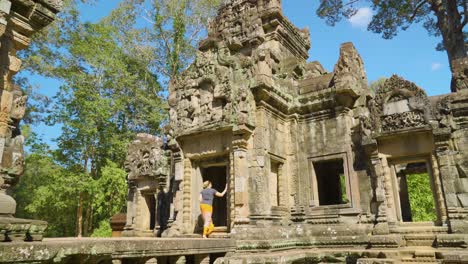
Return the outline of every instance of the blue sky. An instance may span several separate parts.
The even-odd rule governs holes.
[[[345,42],[353,42],[363,58],[369,81],[377,80],[381,77],[388,77],[393,74],[397,74],[415,83],[426,90],[429,95],[436,95],[450,92],[450,72],[447,57],[444,52],[437,52],[435,48],[440,39],[430,37],[421,25],[415,25],[406,31],[402,31],[394,38],[390,40],[385,40],[379,35],[367,31],[366,27],[372,13],[370,8],[363,6],[355,17],[350,20],[345,20],[333,27],[326,25],[324,21],[316,16],[315,12],[320,2],[316,0],[283,0],[283,7],[285,15],[299,28],[308,27],[311,33],[311,40],[312,46],[309,61],[320,61],[327,70],[332,71],[338,58],[340,45]],[[90,21],[96,21],[108,14],[110,10],[118,4],[118,0],[99,0],[92,6],[82,6],[83,19]],[[61,84],[57,81],[27,74],[32,83],[40,87],[42,93],[52,97],[56,92]],[[44,125],[37,125],[33,129],[54,147],[53,139],[60,135],[60,126],[48,127]]]

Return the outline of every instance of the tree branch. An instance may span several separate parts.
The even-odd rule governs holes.
[[[343,5],[343,7],[348,6],[350,6],[360,1],[361,0],[352,0],[347,3]]]
[[[427,2],[426,0],[421,0],[416,6],[413,12],[413,13],[409,19],[410,22],[414,22],[413,21],[416,16],[418,12]]]
[[[463,22],[462,22],[460,30],[464,30],[463,29],[466,25],[468,22],[468,2],[467,0],[463,0],[464,17]]]

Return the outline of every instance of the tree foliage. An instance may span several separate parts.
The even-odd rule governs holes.
[[[465,27],[468,22],[468,5],[466,0],[389,0],[385,1],[377,0],[321,0],[320,5],[317,11],[318,16],[325,18],[329,25],[334,25],[343,18],[350,18],[357,13],[359,7],[365,5],[370,5],[374,11],[373,19],[368,26],[368,30],[381,34],[386,39],[393,38],[401,30],[406,30],[413,24],[421,22],[430,34],[438,37],[442,37],[442,42],[437,48],[446,50],[450,64],[453,60],[467,56],[467,32]]]
[[[412,215],[412,220],[416,222],[433,221],[437,219],[434,202],[434,197],[431,188],[430,176],[426,173],[421,174],[416,174],[408,175],[407,180],[408,188],[408,192],[410,200],[411,211]]]
[[[208,22],[209,14],[213,13],[218,4],[217,0],[185,0],[181,1],[167,0],[122,0],[116,9],[96,23],[83,21],[79,8],[93,1],[79,0],[69,0],[56,22],[36,37],[31,48],[22,54],[25,69],[30,72],[58,80],[61,84],[58,94],[51,99],[34,92],[26,120],[30,124],[41,120],[50,126],[61,127],[62,133],[56,140],[57,149],[51,150],[29,126],[25,127],[29,151],[26,172],[16,190],[16,197],[22,210],[17,213],[21,217],[43,219],[49,222],[48,236],[94,235],[99,236],[108,234],[108,226],[104,223],[114,214],[122,211],[125,205],[127,186],[125,180],[126,173],[123,169],[127,146],[137,133],[158,134],[166,119],[166,108],[167,80],[183,70],[194,57],[195,45]],[[24,79],[17,79],[25,87],[30,87]]]

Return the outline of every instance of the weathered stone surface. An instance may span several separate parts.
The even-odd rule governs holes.
[[[207,254],[229,253],[214,263],[319,263],[330,262],[353,263],[460,262],[466,259],[468,220],[467,160],[468,156],[468,93],[466,87],[466,60],[454,61],[453,94],[428,97],[421,87],[394,75],[373,94],[368,88],[363,60],[351,42],[340,46],[340,57],[332,72],[328,72],[317,62],[307,63],[310,42],[308,29],[297,29],[282,13],[281,0],[231,0],[223,4],[208,30],[208,37],[200,43],[194,63],[184,72],[171,81],[169,92],[170,120],[165,139],[141,133],[130,146],[126,164],[129,188],[125,236],[142,237],[147,236],[187,237],[162,240],[138,238],[110,240],[54,240],[26,245],[22,243],[0,244],[0,262],[123,263],[208,263]],[[22,174],[22,140],[17,129],[24,112],[25,96],[9,82],[22,63],[8,52],[29,45],[29,38],[13,39],[3,36],[0,51],[9,62],[3,69],[0,126],[1,184],[3,192]],[[61,1],[17,1],[0,2],[0,32],[4,32],[19,15],[28,18],[35,31],[49,23],[61,5]],[[430,223],[411,222],[406,176],[428,171],[437,219]],[[199,237],[199,194],[204,180],[211,180],[218,189],[227,185],[227,198],[215,200],[213,220],[216,224],[214,237],[228,237],[233,240],[200,240],[187,238]],[[30,221],[4,221],[0,220],[0,240],[40,240],[44,225]],[[14,209],[13,202],[3,195],[1,213],[10,220]]]
[[[429,97],[422,88],[395,75],[390,78],[374,94],[369,90],[363,60],[351,42],[340,46],[340,56],[332,72],[327,72],[319,62],[306,63],[310,44],[308,30],[297,29],[283,16],[280,0],[234,0],[224,4],[208,30],[208,37],[200,43],[195,62],[183,73],[172,80],[169,93],[170,117],[167,139],[171,160],[167,165],[155,165],[159,169],[167,166],[171,168],[168,179],[171,212],[165,236],[200,236],[197,226],[200,216],[198,196],[204,180],[209,179],[222,187],[228,183],[228,198],[214,207],[214,219],[223,219],[216,232],[217,236],[229,236],[237,241],[237,252],[223,259],[218,263],[312,263],[329,260],[344,261],[351,260],[330,252],[337,248],[361,248],[352,257],[353,263],[435,262],[439,250],[457,250],[464,247],[459,237],[448,233],[466,234],[468,227],[466,164],[468,157],[468,93],[460,88],[453,94]],[[408,174],[428,172],[437,216],[433,223],[412,223],[405,182]],[[147,203],[130,200],[127,220],[135,225],[146,220],[133,217],[135,211],[146,211]],[[320,248],[318,255],[285,256],[283,249],[293,250],[298,248]],[[130,184],[130,193],[144,195],[143,189]],[[456,73],[463,79],[464,63],[459,61]],[[248,257],[242,254],[251,251],[259,252]],[[412,247],[427,247],[429,250],[413,250]],[[439,234],[448,236],[436,242]],[[283,252],[276,255],[267,251]]]
[[[452,72],[453,72],[451,88],[452,92],[456,92],[468,89],[468,57],[464,57],[466,58],[463,58],[452,61]]]
[[[202,255],[220,253],[227,253],[235,250],[235,241],[231,240],[209,239],[211,240],[193,239],[165,239],[137,238],[101,239],[85,238],[81,239],[71,238],[65,238],[61,239],[46,239],[42,242],[34,242],[28,243],[20,242],[0,244],[0,263],[10,264],[17,263],[68,263],[72,264],[77,263],[111,263],[112,259],[130,261],[130,263],[137,263],[143,259],[149,259],[157,257],[170,256],[177,256]]]

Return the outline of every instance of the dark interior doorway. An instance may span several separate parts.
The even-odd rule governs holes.
[[[319,198],[319,203],[321,206],[326,205],[335,205],[346,204],[348,201],[346,190],[346,178],[344,174],[344,168],[342,159],[337,159],[335,160],[330,160],[326,161],[314,162],[313,164],[315,171],[317,183]]]
[[[212,182],[213,188],[219,192],[223,191],[226,185],[227,181],[227,170],[226,166],[218,166],[212,167],[202,168],[202,177],[204,182],[208,180]],[[227,206],[227,194],[223,197],[215,197],[213,203],[213,213],[212,217],[215,227],[227,227],[227,215],[228,217],[227,211],[228,207]]]
[[[153,194],[144,195],[146,203],[150,218],[149,226],[149,230],[154,230],[156,226],[156,202],[155,195]]]

